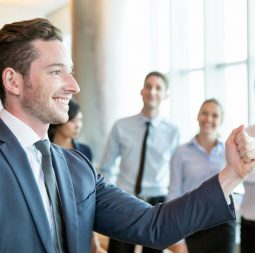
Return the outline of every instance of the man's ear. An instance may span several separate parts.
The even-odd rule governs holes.
[[[9,67],[5,69],[4,70],[2,73],[2,78],[3,82],[6,92],[8,92],[14,95],[19,95],[20,91],[20,83],[22,78],[21,74],[20,74],[17,72],[12,68]]]

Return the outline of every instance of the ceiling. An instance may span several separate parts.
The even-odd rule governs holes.
[[[46,15],[54,11],[68,3],[68,0],[0,0],[0,10],[2,6],[3,7],[7,8],[6,7],[15,9],[22,8],[20,7],[24,8],[28,7],[31,10],[35,10],[36,12],[40,11],[40,12],[45,14]]]

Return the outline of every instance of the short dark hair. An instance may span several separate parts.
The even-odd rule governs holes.
[[[69,108],[68,113],[69,119],[68,119],[69,121],[75,118],[81,110],[79,103],[73,98],[69,101]]]
[[[161,78],[164,82],[166,87],[166,91],[168,89],[169,83],[167,78],[163,73],[156,71],[151,71],[153,72],[148,73],[145,78],[144,83],[145,86],[146,81],[149,77],[154,76]]]
[[[80,106],[76,100],[72,98],[69,102],[69,107],[68,114],[69,118],[68,121],[70,121],[76,117],[81,110]],[[51,142],[52,140],[52,143],[54,138],[56,131],[57,133],[58,128],[62,126],[64,123],[62,124],[50,124],[48,131],[48,136]]]
[[[1,76],[5,68],[10,67],[21,74],[26,77],[29,75],[30,66],[33,61],[38,57],[38,52],[34,47],[31,42],[35,40],[40,39],[45,41],[56,40],[62,41],[62,34],[60,30],[54,26],[51,22],[46,19],[40,18],[35,19],[22,21],[4,25],[0,31],[0,72]],[[0,98],[4,106],[4,104],[6,95],[5,92],[2,79],[1,77],[0,86]]]

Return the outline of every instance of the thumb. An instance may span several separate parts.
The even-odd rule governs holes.
[[[234,129],[229,136],[226,142],[226,144],[229,143],[235,143],[235,138],[238,133],[244,131],[245,128],[243,124],[241,125],[237,128]]]

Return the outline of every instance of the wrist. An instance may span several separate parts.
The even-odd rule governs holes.
[[[234,189],[242,180],[241,176],[236,173],[237,170],[238,172],[238,168],[236,169],[231,166],[227,164],[223,170],[219,173],[219,181],[223,191],[225,197],[228,197]]]

